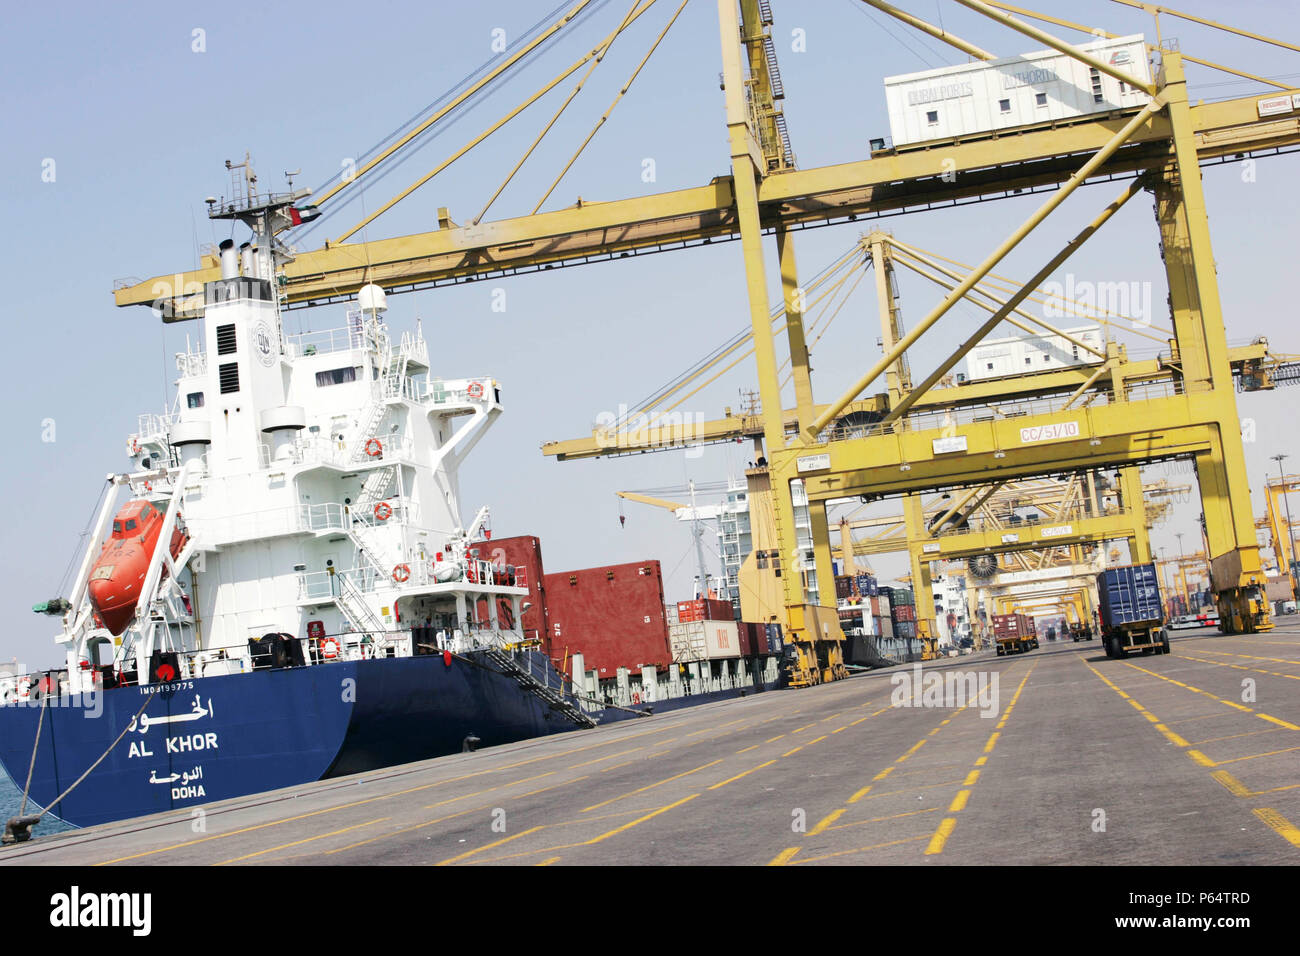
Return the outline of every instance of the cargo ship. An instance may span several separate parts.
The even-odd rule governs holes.
[[[515,553],[516,539],[494,540],[487,506],[463,519],[459,467],[503,410],[500,384],[489,375],[435,378],[422,332],[389,330],[385,290],[367,284],[333,330],[288,335],[282,322],[281,271],[292,256],[276,234],[312,216],[304,191],[259,195],[250,168],[245,190],[210,206],[210,217],[246,224],[252,235],[239,249],[228,239],[219,248],[220,275],[202,288],[202,344],[178,355],[175,405],[163,414],[143,415],[126,444],[131,470],[110,475],[69,595],[37,607],[63,620],[56,639],[67,655],[65,669],[0,679],[0,763],[21,789],[30,775],[29,801],[76,826],[94,825],[662,711],[772,687],[776,661],[760,656],[673,666],[658,562],[574,578],[575,599],[547,606],[541,562]],[[582,651],[601,653],[600,613],[629,604],[594,594],[624,586],[630,578],[652,588],[662,648],[655,648],[654,626],[589,672]]]

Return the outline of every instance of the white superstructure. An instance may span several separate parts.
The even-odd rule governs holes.
[[[521,574],[493,562],[486,507],[468,521],[462,519],[458,467],[502,411],[498,384],[488,375],[444,380],[431,374],[427,343],[418,328],[398,335],[385,323],[386,295],[374,284],[361,289],[355,304],[340,310],[337,329],[286,335],[276,275],[291,257],[274,236],[300,193],[280,196],[250,195],[216,208],[214,216],[248,223],[254,236],[238,253],[228,240],[221,248],[221,277],[205,285],[201,347],[177,356],[176,404],[162,415],[143,415],[127,443],[132,470],[108,477],[114,493],[126,486],[134,499],[148,499],[166,518],[131,624],[117,638],[99,625],[86,587],[118,495],[107,494],[57,639],[67,646],[71,682],[90,681],[111,658],[115,671],[145,674],[156,652],[174,653],[177,679],[244,671],[256,665],[248,642],[275,633],[298,638],[307,664],[350,657],[403,656],[523,642],[521,601],[529,592]],[[178,526],[189,535],[175,559],[165,546]]]

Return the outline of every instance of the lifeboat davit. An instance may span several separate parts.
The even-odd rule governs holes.
[[[120,635],[132,619],[144,580],[164,522],[164,515],[149,501],[136,499],[125,504],[114,517],[111,536],[104,544],[100,555],[92,568],[87,586],[91,602],[104,626],[114,635]],[[178,522],[171,536],[170,550],[173,558],[179,555],[187,537]]]

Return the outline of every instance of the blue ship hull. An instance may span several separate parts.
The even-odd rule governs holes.
[[[578,725],[504,675],[474,661],[432,656],[343,662],[195,679],[154,686],[119,688],[97,694],[48,699],[30,789],[30,800],[78,827],[212,802],[460,751],[466,736],[477,736],[484,747],[575,729]],[[0,761],[20,789],[26,779],[43,707],[32,704],[0,707]],[[55,808],[49,804],[89,768],[128,725],[132,727],[96,769]],[[134,716],[157,689],[138,719]]]
[[[195,679],[48,700],[31,780],[30,801],[76,826],[82,827],[212,802],[459,752],[466,737],[476,736],[484,747],[578,729],[578,723],[472,655],[445,663],[442,656],[350,661]],[[21,790],[26,779],[42,711],[40,703],[0,707],[0,762]],[[735,690],[654,703],[655,713],[737,696]],[[81,784],[53,808],[50,803],[98,760],[125,729],[125,735]],[[630,711],[612,708],[591,714],[599,723],[634,717]],[[550,666],[543,655],[530,651],[535,669]],[[560,677],[550,669],[556,687]]]

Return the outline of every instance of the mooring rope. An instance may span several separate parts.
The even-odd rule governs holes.
[[[38,722],[38,726],[23,792],[19,813],[20,817],[24,815],[26,805],[28,801],[28,797],[42,731],[45,712],[48,707],[48,695],[42,695],[42,707]]]
[[[38,820],[55,806],[78,786],[93,770],[97,768],[132,728],[138,719],[158,692],[154,690],[148,697],[118,736],[92,765],[70,786],[49,804],[43,812],[37,815]]]
[[[2,842],[6,844],[25,842],[30,838],[30,830],[38,824],[45,814],[50,812],[100,765],[133,727],[158,692],[151,692],[133,717],[109,746],[76,781],[45,807],[40,813],[29,817],[24,815],[44,719],[44,711],[48,704],[48,695],[43,699],[42,710],[26,782],[19,814],[6,822]]]

